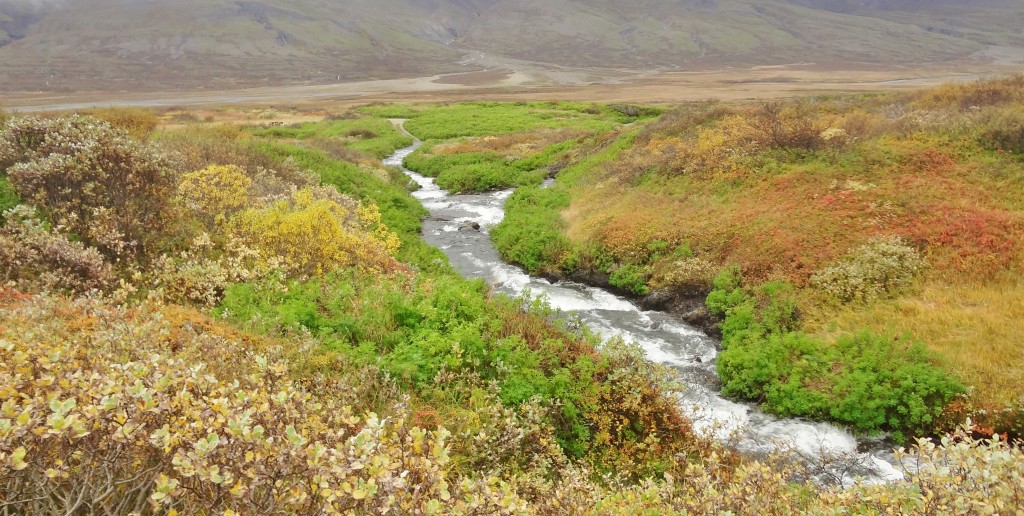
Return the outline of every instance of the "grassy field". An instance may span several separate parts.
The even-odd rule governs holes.
[[[631,105],[605,105],[549,102],[545,103],[482,103],[478,102],[443,105],[384,105],[365,107],[359,111],[375,116],[406,119],[405,128],[427,144],[405,159],[405,166],[424,175],[437,178],[438,186],[453,192],[467,192],[499,189],[531,184],[535,185],[555,173],[568,162],[568,157],[580,141],[593,135],[607,133],[617,126],[651,118],[661,113],[660,108]]]

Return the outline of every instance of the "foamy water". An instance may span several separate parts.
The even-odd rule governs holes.
[[[423,239],[445,252],[454,267],[465,276],[483,279],[500,290],[515,295],[541,296],[554,309],[577,318],[605,339],[618,337],[641,346],[650,361],[673,367],[687,388],[679,401],[682,408],[692,419],[696,430],[736,444],[743,451],[762,453],[785,447],[813,461],[837,454],[853,457],[858,466],[835,473],[847,485],[856,481],[879,482],[899,479],[904,476],[891,462],[891,453],[883,444],[868,452],[858,452],[858,442],[848,431],[827,423],[773,417],[762,412],[755,405],[724,399],[719,392],[715,362],[718,354],[718,342],[697,329],[668,314],[642,310],[630,301],[601,289],[571,282],[552,283],[545,279],[531,277],[517,267],[502,262],[489,237],[490,229],[503,219],[505,202],[512,190],[468,195],[450,195],[435,184],[433,179],[404,170],[421,188],[413,194],[429,210],[431,217],[424,222]],[[418,143],[386,159],[385,164],[398,166],[417,147]],[[480,223],[480,231],[462,228],[468,222]]]

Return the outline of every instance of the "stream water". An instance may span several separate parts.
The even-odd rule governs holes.
[[[483,279],[501,291],[516,295],[543,296],[552,307],[569,315],[574,315],[604,338],[621,337],[642,347],[650,361],[671,366],[687,386],[680,404],[694,422],[696,429],[734,443],[743,451],[757,454],[787,446],[809,461],[820,466],[819,471],[830,480],[848,484],[856,478],[877,482],[899,479],[903,476],[892,463],[891,449],[883,442],[859,442],[847,431],[827,423],[778,418],[765,414],[754,405],[727,400],[719,394],[716,367],[718,341],[669,314],[642,310],[631,302],[602,289],[565,281],[554,283],[530,276],[518,268],[502,261],[489,236],[489,230],[503,219],[505,202],[512,190],[468,195],[451,195],[437,186],[432,179],[402,168],[421,188],[413,194],[431,214],[424,223],[423,239],[444,251],[454,267],[464,276]],[[419,146],[418,142],[384,160],[385,165],[401,167],[404,159]],[[465,226],[471,223],[480,224],[479,231]]]

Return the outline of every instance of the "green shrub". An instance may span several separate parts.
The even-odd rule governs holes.
[[[301,123],[283,127],[275,127],[254,131],[256,136],[281,140],[287,139],[316,142],[329,140],[356,153],[349,156],[354,160],[358,160],[359,155],[382,159],[392,154],[397,150],[412,144],[414,139],[400,131],[387,120],[372,118],[350,118]]]
[[[610,114],[603,112],[593,113],[588,111],[590,106],[568,103],[521,103],[476,102],[436,106],[422,109],[406,123],[406,128],[420,139],[427,140],[517,133],[540,129],[571,128],[605,133],[614,126],[621,113]]]
[[[21,203],[21,201],[15,189],[8,179],[4,176],[0,176],[0,220],[5,216],[2,214]]]
[[[742,289],[742,275],[739,266],[733,265],[722,270],[713,281],[714,290],[710,292],[706,300],[706,304],[709,310],[715,315],[722,317],[726,316],[731,310],[754,300]]]
[[[330,348],[358,360],[380,365],[403,384],[425,394],[438,389],[438,374],[474,373],[486,381],[496,381],[502,401],[514,406],[536,397],[547,401],[559,399],[564,417],[557,426],[559,440],[571,454],[584,452],[589,435],[581,408],[591,405],[593,379],[587,355],[565,354],[566,337],[553,332],[535,341],[500,330],[512,319],[541,329],[546,323],[535,314],[521,314],[515,300],[486,300],[484,284],[447,277],[440,281],[425,277],[412,280],[336,273],[318,281],[287,283],[283,289],[273,280],[229,286],[219,310],[239,323],[255,323],[254,329],[266,332],[278,327],[308,331]]]
[[[896,294],[909,286],[924,267],[925,263],[914,248],[907,245],[898,237],[883,237],[872,240],[844,259],[817,273],[812,278],[812,284],[827,293],[845,302],[869,302],[880,297]]]
[[[861,431],[870,431],[880,428],[892,429],[897,440],[902,442],[909,438],[932,433],[945,405],[965,389],[960,383],[933,365],[935,357],[922,344],[907,337],[894,339],[874,334],[867,330],[851,335],[841,336],[835,343],[836,358],[833,363],[839,362],[846,368],[833,379],[831,417],[844,422]]]
[[[619,267],[612,272],[609,279],[610,284],[633,294],[642,296],[649,293],[649,289],[646,283],[647,277],[646,268],[638,265],[628,264]]]
[[[666,377],[661,372],[638,367],[632,355],[614,346],[616,353],[599,354],[590,342],[560,331],[547,320],[551,311],[536,303],[524,309],[524,300],[487,296],[488,288],[481,281],[466,281],[451,276],[377,277],[338,272],[312,281],[281,282],[277,277],[229,286],[217,312],[260,333],[279,330],[307,332],[357,365],[376,365],[396,378],[399,384],[425,399],[443,403],[466,395],[466,384],[456,378],[474,377],[484,383],[493,383],[500,401],[513,408],[536,400],[553,411],[547,422],[565,453],[576,458],[591,453],[614,456],[607,442],[596,441],[597,434],[631,450],[626,456],[646,456],[639,444],[655,431],[665,443],[678,443],[684,433],[673,433],[686,426],[660,384]],[[608,419],[609,414],[634,414],[628,417],[636,426],[622,427]]]
[[[945,406],[965,389],[960,383],[934,365],[935,357],[920,344],[908,338],[895,339],[866,331],[840,337],[834,344],[798,332],[798,318],[791,285],[770,282],[753,289],[742,287],[738,269],[724,270],[715,281],[716,289],[708,296],[707,305],[713,313],[726,316],[721,324],[723,349],[717,363],[724,395],[763,402],[765,410],[779,415],[831,420],[847,425],[856,431],[868,433],[888,430],[901,442],[909,437],[932,433]]]
[[[406,158],[404,164],[407,168],[423,175],[436,178],[438,186],[453,193],[460,193],[503,189],[516,186],[540,184],[548,171],[539,169],[548,163],[535,158],[517,159],[505,158],[492,151],[434,155],[429,153],[431,147],[425,146]]]
[[[491,234],[493,242],[504,260],[524,267],[531,273],[536,273],[561,262],[562,256],[567,254],[569,245],[561,230],[564,224],[559,211],[569,205],[569,193],[559,187],[543,188],[532,186],[518,188],[506,203],[506,215],[503,221],[493,229]]]

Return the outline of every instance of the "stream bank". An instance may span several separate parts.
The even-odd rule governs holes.
[[[483,279],[496,290],[517,296],[542,297],[554,309],[570,317],[575,317],[605,339],[618,337],[641,346],[649,360],[672,367],[686,387],[679,402],[695,429],[735,443],[740,450],[759,455],[784,446],[815,463],[831,462],[835,456],[843,456],[841,469],[828,473],[848,484],[855,478],[884,481],[902,478],[902,473],[894,466],[890,446],[883,441],[859,441],[846,430],[827,423],[790,418],[778,418],[764,413],[756,405],[727,399],[720,395],[716,366],[720,342],[676,315],[685,311],[699,311],[703,304],[702,298],[656,293],[637,301],[591,285],[605,283],[599,275],[585,274],[575,277],[531,277],[516,266],[503,262],[490,239],[489,230],[504,218],[504,205],[513,190],[452,196],[438,187],[432,179],[401,168],[421,187],[413,194],[431,214],[423,223],[422,239],[444,251],[454,268],[466,277]],[[401,167],[404,159],[419,146],[418,142],[385,159],[385,165]],[[704,316],[702,327],[711,322]]]

